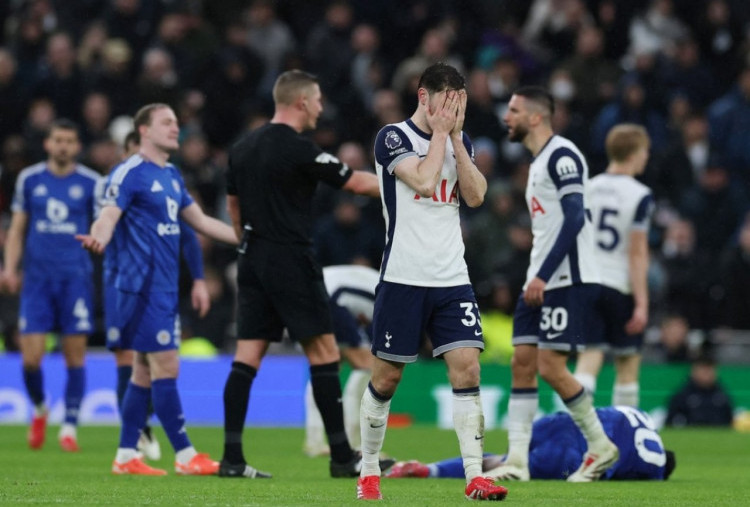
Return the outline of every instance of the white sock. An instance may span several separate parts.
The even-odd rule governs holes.
[[[612,404],[615,406],[622,405],[626,406],[639,407],[639,385],[636,381],[632,383],[620,384],[615,384],[613,389]]]
[[[605,442],[609,440],[605,433],[593,406],[591,396],[584,391],[568,402],[566,402],[566,406],[570,412],[572,418],[581,431],[588,445],[588,449],[591,450],[601,446]]]
[[[305,447],[312,449],[316,449],[327,445],[325,430],[321,415],[314,399],[311,383],[308,381],[305,391]]]
[[[508,406],[508,414],[507,419],[509,447],[506,463],[528,468],[528,455],[532,432],[532,426],[534,418],[538,409],[539,400],[538,395],[538,390],[534,389],[533,391],[520,393],[511,393]]]
[[[374,397],[369,388],[365,390],[362,397],[360,413],[361,436],[362,450],[362,467],[360,477],[375,475],[379,477],[381,473],[379,462],[379,456],[384,441],[390,407],[390,399],[386,401],[381,401]]]
[[[578,381],[586,390],[591,396],[595,395],[597,383],[596,377],[588,373],[584,373],[575,373],[574,376]]]
[[[458,439],[467,483],[482,473],[484,430],[484,419],[478,387],[477,391],[469,393],[453,393],[453,418],[454,426]]]
[[[189,446],[177,452],[175,458],[178,463],[182,465],[187,465],[193,457],[197,455],[197,452],[193,446]]]
[[[71,437],[75,439],[77,436],[77,430],[76,426],[70,423],[63,423],[60,428],[58,438],[61,439],[65,437]]]
[[[362,397],[371,377],[370,370],[354,369],[350,374],[344,388],[342,401],[344,416],[346,434],[353,449],[359,449],[361,445],[360,416],[360,410]]]
[[[136,448],[118,448],[117,451],[115,461],[121,464],[123,464],[129,461],[134,458],[138,455]]]

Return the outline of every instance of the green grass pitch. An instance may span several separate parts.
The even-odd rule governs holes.
[[[274,474],[271,480],[224,479],[214,477],[179,477],[173,473],[173,452],[160,428],[155,429],[164,450],[162,460],[155,464],[170,471],[167,477],[111,476],[110,468],[117,443],[118,429],[113,427],[82,427],[79,431],[80,453],[66,455],[57,447],[55,427],[48,428],[46,446],[40,451],[29,451],[25,439],[26,427],[4,426],[0,431],[0,505],[42,504],[113,505],[168,505],[176,507],[191,505],[250,505],[299,506],[318,505],[337,506],[362,504],[355,500],[355,479],[329,479],[327,458],[306,458],[301,451],[303,433],[302,429],[247,429],[245,433],[245,452],[251,464]],[[589,484],[571,484],[561,481],[536,481],[504,484],[511,490],[505,503],[529,506],[592,506],[621,505],[625,506],[750,505],[750,435],[726,430],[687,429],[662,431],[666,448],[676,450],[677,467],[672,478],[665,482],[601,482]],[[383,479],[381,486],[384,497],[383,504],[433,507],[465,504],[462,480]],[[397,458],[431,461],[457,455],[457,442],[453,432],[424,426],[388,430],[385,451]],[[222,434],[221,428],[189,428],[194,445],[199,450],[220,458]],[[506,443],[504,432],[492,430],[486,436],[486,450],[504,450]]]

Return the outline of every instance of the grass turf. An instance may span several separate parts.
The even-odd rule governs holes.
[[[174,474],[171,448],[160,428],[155,429],[163,450],[163,458],[154,465],[169,470],[168,477],[111,476],[110,468],[118,438],[118,429],[113,427],[84,427],[79,430],[80,453],[63,454],[55,439],[57,428],[48,428],[46,446],[40,451],[29,451],[25,439],[26,427],[4,426],[0,431],[0,505],[37,504],[159,505],[183,506],[188,505],[361,505],[355,498],[355,479],[329,479],[327,458],[306,458],[301,451],[302,429],[247,429],[245,433],[245,453],[252,465],[275,474],[271,480],[223,479],[212,477],[181,477]],[[665,482],[601,482],[589,484],[569,484],[562,481],[537,481],[504,484],[511,490],[505,502],[527,506],[572,505],[661,505],[750,505],[750,439],[748,435],[725,430],[686,429],[661,432],[666,446],[676,452],[677,467],[671,479]],[[385,504],[433,507],[462,504],[464,481],[455,479],[427,480],[412,479],[385,480],[381,484]],[[388,430],[385,449],[396,458],[433,461],[457,455],[457,442],[453,432],[424,426]],[[220,458],[222,434],[221,428],[194,428],[188,431],[198,451]],[[505,432],[492,430],[486,437],[486,450],[502,450],[506,447]]]

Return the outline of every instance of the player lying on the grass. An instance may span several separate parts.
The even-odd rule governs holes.
[[[600,479],[619,480],[667,480],[676,466],[674,452],[665,449],[649,415],[632,407],[619,406],[596,409],[607,435],[618,447],[620,452],[619,459],[602,475]],[[532,479],[559,479],[564,480],[580,466],[583,454],[586,450],[586,442],[568,413],[560,412],[543,417],[534,422],[529,454],[529,471]],[[464,478],[462,459],[458,457],[428,464],[412,461],[395,464],[384,477],[397,478],[409,477],[424,478]],[[505,455],[485,454],[483,462],[483,474],[493,478],[493,471],[502,464]]]

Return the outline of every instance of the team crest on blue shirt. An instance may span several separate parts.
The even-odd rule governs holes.
[[[172,179],[172,184],[174,191],[178,193],[178,195],[181,191],[180,185],[176,179]]]
[[[42,184],[41,185],[37,185],[33,190],[32,195],[35,196],[44,196],[48,194],[48,191],[46,186]]]
[[[72,185],[69,189],[68,194],[69,192],[69,197],[72,199],[77,200],[82,198],[84,194],[84,190],[82,186],[80,185]]]
[[[107,188],[105,192],[105,199],[109,201],[114,200],[118,197],[119,193],[119,185],[117,184],[110,184]]]
[[[402,140],[395,130],[391,130],[386,133],[385,138],[385,144],[388,149],[393,150],[397,148],[402,145]]]

